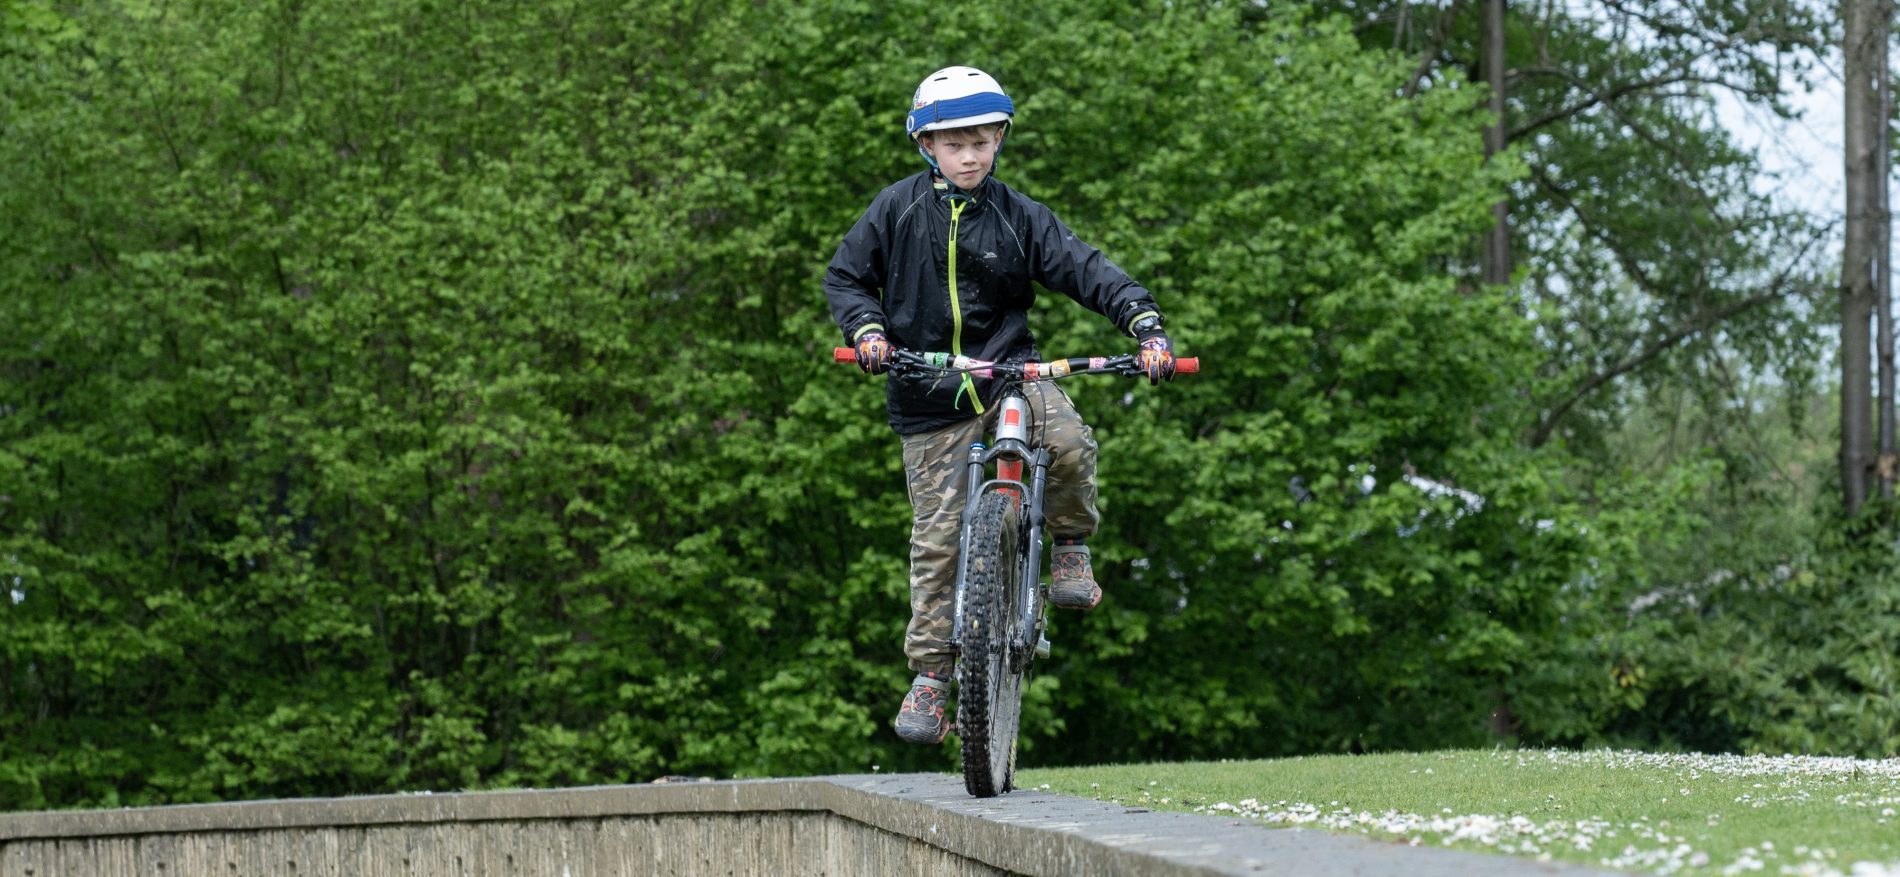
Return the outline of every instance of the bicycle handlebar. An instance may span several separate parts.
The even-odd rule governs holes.
[[[1054,379],[1074,374],[1101,373],[1132,375],[1144,374],[1136,363],[1135,354],[1125,354],[1113,357],[1072,358],[1016,364],[998,363],[939,353],[922,353],[900,349],[895,352],[894,365],[950,372],[972,372],[983,376],[992,371],[1001,371],[1030,380]],[[1198,372],[1198,357],[1182,357],[1175,360],[1176,374],[1193,374]],[[856,364],[856,350],[848,347],[834,347],[834,362],[841,364]]]

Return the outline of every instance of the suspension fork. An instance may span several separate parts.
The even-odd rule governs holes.
[[[1010,388],[998,405],[995,446],[988,449],[981,441],[971,443],[965,463],[965,503],[959,527],[957,576],[955,580],[951,648],[960,651],[967,595],[970,536],[979,499],[991,489],[1014,497],[1028,524],[1027,566],[1018,577],[1028,588],[1018,604],[1033,612],[1040,567],[1041,498],[1048,464],[1047,451],[1029,444],[1030,408],[1019,386]],[[1031,464],[1033,479],[1026,485],[1022,477],[1025,460]],[[997,463],[997,479],[984,479],[990,462]],[[1025,625],[1035,616],[1025,615]]]
[[[1020,384],[1014,387],[1001,403],[996,431],[996,454],[1004,455],[998,464],[998,482],[1009,486],[997,487],[1017,498],[1024,541],[1019,556],[1017,605],[1020,613],[1016,627],[1018,634],[1013,651],[1024,656],[1039,640],[1041,562],[1043,519],[1043,498],[1050,458],[1048,449],[1031,444],[1031,408]],[[1024,464],[1030,466],[1030,478],[1023,479]]]
[[[1023,508],[1028,525],[1026,529],[1027,546],[1023,554],[1023,567],[1018,581],[1023,591],[1018,604],[1022,611],[1020,628],[1024,639],[1016,644],[1023,649],[1035,648],[1041,637],[1041,612],[1040,597],[1042,538],[1044,519],[1043,499],[1051,453],[1046,448],[1035,447],[1031,455],[1032,474],[1028,494],[1024,499]]]
[[[983,442],[977,441],[970,444],[965,467],[965,506],[960,517],[958,547],[958,565],[954,588],[953,622],[950,644],[953,651],[960,651],[962,633],[964,629],[964,616],[970,536],[974,514],[988,456]]]

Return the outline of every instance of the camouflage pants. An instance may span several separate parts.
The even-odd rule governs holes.
[[[918,672],[950,673],[953,661],[950,644],[961,518],[966,502],[965,465],[970,444],[984,439],[994,425],[997,409],[994,405],[982,416],[935,431],[903,437],[903,456],[913,514],[911,558],[911,618],[904,647],[911,668]],[[1091,428],[1083,422],[1068,396],[1052,383],[1031,383],[1023,388],[1033,418],[1031,440],[1048,450],[1052,457],[1043,499],[1047,534],[1054,538],[1085,538],[1093,534],[1099,523],[1096,483],[1097,446]]]

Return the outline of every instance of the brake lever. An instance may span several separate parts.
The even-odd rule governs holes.
[[[890,370],[895,371],[901,370],[907,372],[928,368],[928,364],[921,353],[904,349],[894,351]]]
[[[1122,354],[1110,358],[1106,364],[1121,376],[1131,377],[1145,375],[1145,370],[1140,366],[1138,357],[1132,354]]]

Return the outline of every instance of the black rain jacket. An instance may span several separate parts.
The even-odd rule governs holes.
[[[969,195],[960,194],[927,170],[883,190],[843,239],[826,272],[824,286],[831,311],[849,346],[867,329],[879,326],[895,346],[923,352],[951,352],[989,361],[1014,362],[1039,358],[1027,317],[1035,295],[1032,281],[1064,294],[1110,319],[1125,333],[1142,314],[1159,313],[1151,295],[1097,249],[1078,239],[1047,207],[988,177]],[[926,432],[976,416],[995,402],[998,389],[990,379],[893,374],[887,386],[890,425],[900,436]]]

